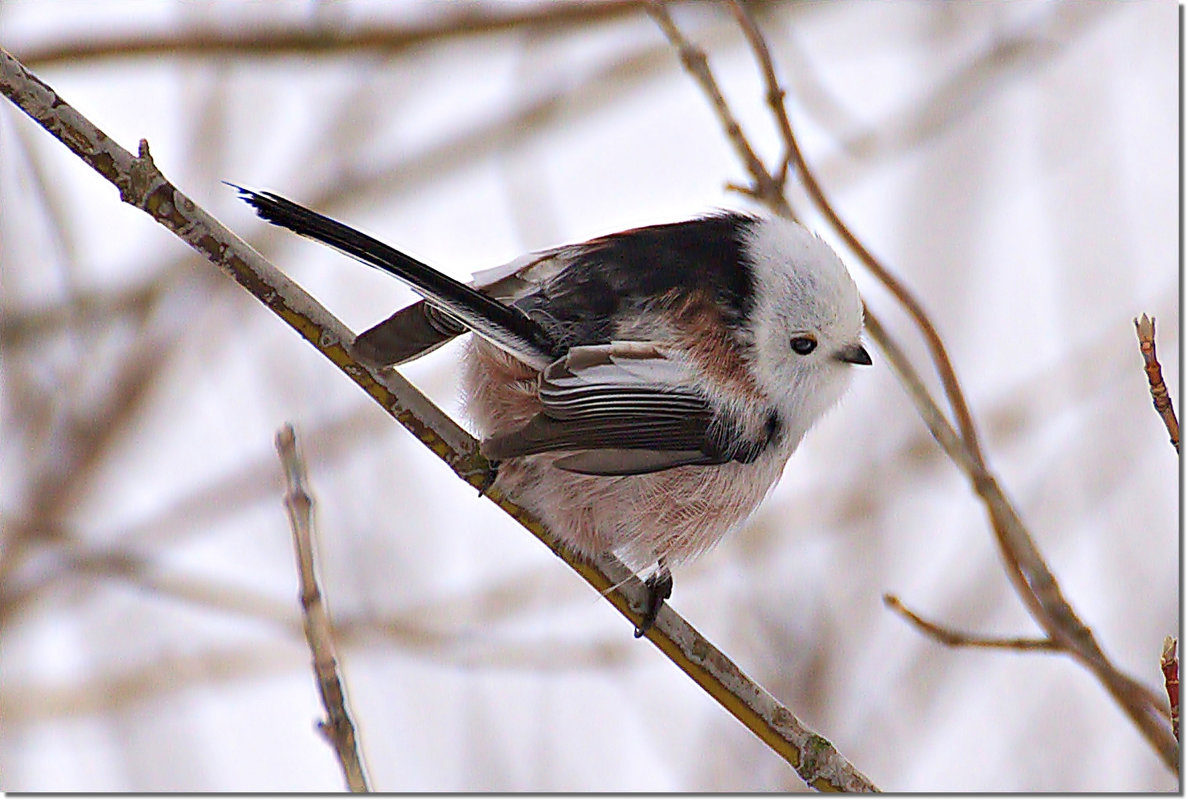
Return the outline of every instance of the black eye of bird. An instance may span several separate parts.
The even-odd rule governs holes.
[[[795,336],[790,341],[790,347],[796,353],[802,355],[808,355],[816,348],[817,342],[812,336]]]

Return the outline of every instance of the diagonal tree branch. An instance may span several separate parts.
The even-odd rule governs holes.
[[[374,371],[357,360],[351,350],[352,333],[305,292],[165,179],[152,161],[147,142],[142,140],[136,157],[119,146],[9,54],[0,49],[0,92],[120,190],[120,199],[144,211],[206,257],[293,328],[357,384],[468,483],[482,489],[490,468],[473,438],[393,370]],[[827,740],[812,731],[666,605],[647,637],[717,701],[793,767],[809,786],[819,790],[872,791],[876,787],[839,754]],[[525,510],[493,488],[484,494],[543,542],[634,623],[638,623],[647,593],[642,583],[619,561],[608,557],[584,564],[563,551],[558,540]]]

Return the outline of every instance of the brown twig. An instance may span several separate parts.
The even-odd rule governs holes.
[[[1162,376],[1161,366],[1157,358],[1155,342],[1155,319],[1144,314],[1134,321],[1154,406],[1166,426],[1172,444],[1179,453],[1180,436],[1178,422],[1168,390]]]
[[[311,343],[467,482],[478,489],[486,483],[489,465],[478,452],[476,441],[394,370],[374,371],[357,360],[348,344],[354,338],[350,331],[301,289],[165,179],[153,163],[146,142],[142,141],[138,157],[124,150],[6,52],[0,49],[0,92],[119,189],[121,199],[141,209],[219,267]],[[666,605],[647,637],[704,690],[792,766],[816,790],[873,791],[876,787],[839,754],[826,739],[812,731]],[[645,604],[646,588],[617,560],[607,557],[586,564],[565,552],[556,537],[529,513],[493,488],[485,495],[542,541],[635,624]]]
[[[939,334],[914,296],[859,240],[834,209],[805,160],[784,106],[784,99],[766,43],[746,8],[735,0],[728,2],[753,50],[767,86],[767,99],[803,185],[823,216],[876,277],[882,281],[906,309],[924,337],[958,425],[959,435],[942,413],[914,367],[868,307],[866,321],[871,339],[879,345],[937,442],[968,477],[985,506],[1010,580],[1022,601],[1053,642],[1092,671],[1132,719],[1171,770],[1178,764],[1178,745],[1165,725],[1156,693],[1116,669],[1066,599],[1021,518],[986,465],[971,414]],[[658,0],[647,8],[681,56],[682,63],[708,96],[731,143],[752,176],[755,197],[775,213],[788,216],[789,206],[781,191],[779,198],[768,200],[763,188],[775,185],[775,179],[756,157],[719,91],[704,54],[681,33]]]
[[[297,560],[303,625],[322,702],[328,718],[319,723],[319,729],[334,748],[348,788],[353,792],[370,792],[353,722],[347,709],[344,685],[339,672],[329,614],[317,579],[313,549],[312,514],[313,501],[309,492],[305,464],[297,448],[295,432],[291,424],[285,424],[276,435],[276,446],[282,465],[287,490],[284,500],[290,523]]]
[[[1174,737],[1179,741],[1179,726],[1180,706],[1179,689],[1180,685],[1179,676],[1179,666],[1177,654],[1177,640],[1170,636],[1165,638],[1160,664],[1164,679],[1165,690],[1168,697],[1170,710],[1169,717]]]
[[[886,593],[883,597],[885,605],[914,625],[924,634],[947,646],[956,647],[972,647],[995,648],[1011,650],[1027,650],[1055,652],[1060,650],[1059,645],[1049,638],[1005,638],[976,635],[957,631],[927,620],[903,605],[899,598]]]
[[[684,67],[699,84],[711,103],[722,124],[728,138],[746,167],[754,183],[748,188],[733,186],[739,191],[752,196],[771,207],[778,207],[785,216],[791,216],[791,211],[784,196],[782,186],[773,178],[751,146],[729,106],[709,67],[705,52],[691,43],[676,26],[664,3],[659,0],[651,0],[645,8],[664,33],[679,56]]]
[[[354,56],[364,53],[393,54],[432,42],[479,35],[497,34],[529,28],[551,28],[576,27],[632,17],[644,0],[605,0],[595,4],[580,0],[552,0],[546,3],[506,7],[462,4],[422,23],[391,25],[306,26],[294,28],[283,25],[262,29],[256,26],[195,28],[171,33],[141,33],[131,36],[97,34],[74,40],[64,39],[22,52],[22,62],[35,67],[92,60],[196,56],[207,60],[213,57],[251,58],[291,55],[309,57],[320,54]]]
[[[765,81],[766,93],[765,98],[778,128],[784,145],[784,154],[773,177],[781,192],[781,196],[788,177],[788,168],[793,160],[796,149],[796,144],[785,104],[786,92],[780,84],[775,74],[774,64],[768,46],[753,17],[741,3],[731,2],[728,7],[747,40],[758,61]]]

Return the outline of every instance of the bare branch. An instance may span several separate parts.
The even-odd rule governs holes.
[[[313,501],[307,487],[307,475],[304,460],[298,452],[295,433],[291,424],[286,424],[276,435],[276,445],[284,473],[287,489],[284,502],[289,517],[297,560],[304,631],[313,659],[313,666],[322,702],[328,718],[319,723],[319,729],[333,746],[348,787],[352,792],[370,792],[353,722],[347,709],[344,684],[339,672],[329,614],[318,582],[313,551],[312,513]]]
[[[1161,671],[1164,676],[1165,690],[1168,697],[1170,708],[1169,716],[1173,734],[1178,742],[1179,738],[1179,727],[1180,705],[1179,689],[1180,685],[1179,676],[1179,664],[1177,654],[1177,640],[1170,636],[1165,639],[1160,661]]]
[[[1155,319],[1148,317],[1145,313],[1134,321],[1154,406],[1161,417],[1168,431],[1172,444],[1179,453],[1179,424],[1167,388],[1162,376],[1161,366],[1156,355],[1155,338]]]
[[[754,183],[750,188],[730,187],[752,196],[766,205],[779,209],[783,216],[792,216],[791,210],[783,196],[782,186],[775,181],[754,151],[725,99],[717,82],[708,66],[708,61],[704,50],[692,44],[678,29],[662,0],[651,0],[646,7],[649,14],[655,20],[677,52],[685,69],[698,83],[710,101],[723,126],[725,133],[749,172]]]
[[[262,30],[254,26],[239,29],[223,28],[186,30],[177,33],[137,34],[131,37],[91,35],[84,39],[60,41],[39,49],[35,48],[21,54],[24,64],[39,67],[83,60],[100,60],[196,56],[203,58],[251,58],[317,54],[357,56],[361,52],[390,54],[442,40],[532,28],[580,26],[633,16],[645,0],[604,0],[596,4],[577,0],[551,0],[532,6],[505,8],[460,4],[457,9],[420,24],[356,26],[343,30],[338,26],[316,29],[279,26]]]
[[[787,180],[788,168],[797,149],[796,141],[790,123],[785,104],[786,93],[776,77],[774,64],[767,44],[754,19],[744,6],[738,2],[730,2],[728,7],[745,36],[759,63],[766,87],[766,100],[778,127],[785,147],[785,152],[773,180],[782,192]]]
[[[478,452],[476,441],[394,370],[375,371],[356,359],[350,345],[352,333],[300,288],[165,179],[153,163],[144,140],[138,157],[124,150],[6,52],[0,49],[0,91],[90,166],[119,188],[122,199],[142,210],[210,260],[297,331],[474,488],[484,487],[490,466]],[[752,680],[670,608],[666,605],[647,636],[680,668],[769,746],[787,760],[810,786],[820,790],[871,791],[875,786],[839,754],[827,740],[803,726],[788,709]],[[566,553],[555,536],[530,514],[494,488],[485,495],[548,546],[635,624],[646,604],[646,589],[621,562],[608,556],[587,564]]]
[[[973,647],[996,648],[1011,650],[1034,650],[1056,652],[1062,650],[1051,638],[1004,638],[975,635],[957,631],[926,620],[902,604],[899,598],[893,595],[885,594],[882,599],[888,607],[914,625],[923,633],[943,644],[953,647]]]
[[[746,8],[736,0],[730,0],[729,5],[742,27],[766,81],[768,104],[777,121],[801,180],[818,209],[856,255],[892,293],[911,316],[924,337],[957,422],[958,434],[942,413],[913,366],[868,307],[866,325],[872,340],[879,345],[937,442],[968,477],[985,506],[1010,580],[1022,601],[1053,642],[1093,672],[1123,708],[1172,771],[1178,763],[1178,747],[1163,719],[1156,693],[1118,670],[1106,657],[1090,631],[1069,604],[1018,513],[985,463],[971,414],[941,338],[917,299],[861,242],[834,209],[805,160],[789,120],[766,43]],[[751,174],[754,190],[749,193],[776,214],[790,216],[790,208],[774,178],[759,161],[708,71],[705,54],[685,38],[659,2],[652,2],[648,9],[678,52],[686,69],[706,94],[740,159]],[[778,198],[769,197],[768,187],[777,187]]]

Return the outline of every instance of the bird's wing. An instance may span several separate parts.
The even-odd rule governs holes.
[[[729,446],[729,427],[718,418],[705,396],[692,387],[690,367],[672,358],[655,342],[615,342],[605,345],[575,347],[543,372],[539,391],[543,410],[518,431],[485,440],[481,449],[491,460],[549,452],[574,451],[558,460],[554,465],[573,472],[596,475],[630,475],[655,472],[678,466],[720,464],[737,457]]]
[[[260,193],[235,186],[244,200],[255,208],[259,216],[267,221],[333,247],[355,258],[401,279],[433,305],[464,325],[526,363],[541,369],[562,355],[563,349],[543,327],[522,312],[440,272],[417,260],[341,223],[272,193]]]

